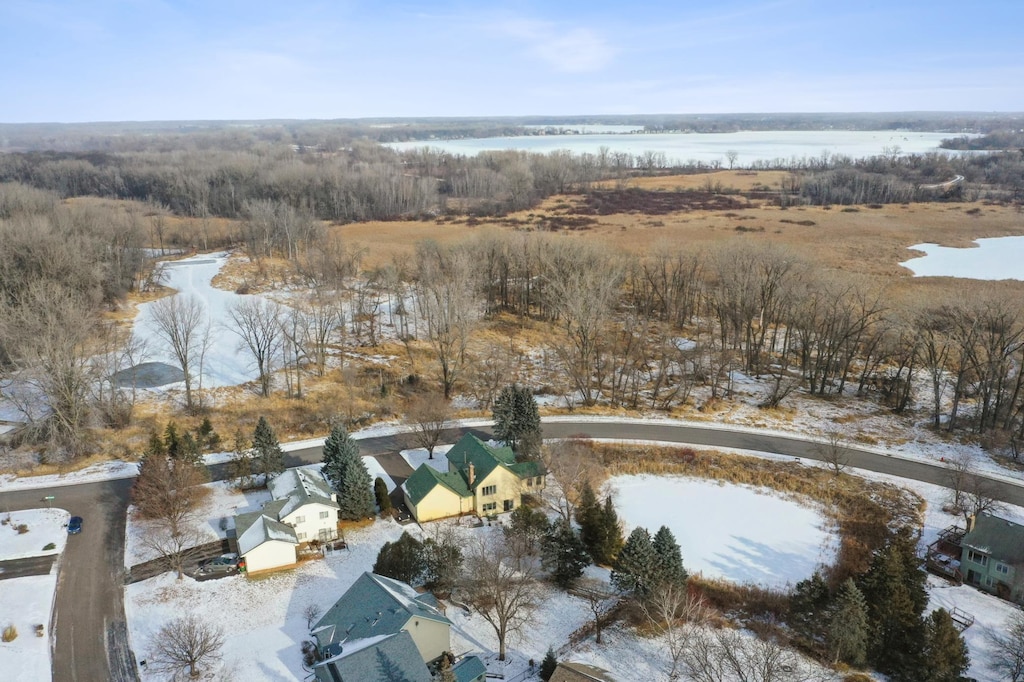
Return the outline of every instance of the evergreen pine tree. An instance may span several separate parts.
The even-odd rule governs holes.
[[[503,389],[493,404],[492,413],[495,422],[494,433],[496,439],[504,442],[516,452],[517,456],[528,459],[536,458],[539,454],[541,439],[541,427],[538,406],[530,388],[511,385]]]
[[[644,528],[638,527],[631,532],[618,556],[611,573],[611,583],[619,590],[629,592],[641,598],[646,597],[654,586],[656,571],[656,557],[649,532]]]
[[[385,481],[381,477],[377,477],[374,482],[374,494],[376,502],[382,516],[387,516],[392,510],[392,505]]]
[[[856,668],[863,668],[866,664],[868,637],[868,608],[864,596],[856,586],[852,579],[847,579],[839,589],[834,605],[829,614],[826,636],[828,647],[834,662],[842,661]]]
[[[556,656],[552,648],[550,646],[540,666],[540,677],[544,682],[548,682],[553,675],[558,664]]]
[[[580,528],[580,536],[595,562],[600,563],[601,552],[602,522],[601,509],[593,489],[588,481],[584,481],[580,490],[579,499],[574,511],[574,517]]]
[[[455,537],[442,535],[437,538],[427,538],[423,543],[425,570],[424,583],[431,591],[440,596],[451,592],[461,573],[463,562],[463,553]]]
[[[676,541],[674,536],[668,527],[663,525],[654,536],[652,544],[656,559],[656,580],[658,584],[667,585],[682,586],[686,581],[688,577],[683,564],[680,547]]]
[[[590,563],[590,558],[586,548],[571,525],[563,519],[559,519],[551,526],[542,543],[542,566],[550,573],[552,581],[557,585],[565,589],[571,588],[583,573],[584,568]]]
[[[788,623],[793,630],[810,642],[818,641],[821,637],[823,624],[821,614],[825,612],[830,600],[830,592],[826,581],[819,572],[815,572],[811,577],[797,583],[790,597]]]
[[[164,450],[171,459],[176,459],[180,456],[181,442],[177,429],[177,425],[173,421],[169,421],[165,427],[164,438]]]
[[[284,471],[284,454],[273,430],[265,418],[261,415],[254,430],[253,439],[253,449],[256,471],[264,476],[268,480],[272,476]]]
[[[193,465],[198,465],[202,464],[202,459],[200,453],[200,448],[199,444],[193,436],[191,432],[186,431],[181,435],[178,459],[183,462]]]
[[[956,628],[948,611],[940,608],[932,612],[926,620],[926,642],[924,655],[925,677],[929,682],[958,682],[969,666],[969,659],[967,646],[960,633]]]
[[[604,506],[596,508],[597,543],[592,552],[595,563],[606,565],[612,565],[623,546],[624,540],[619,520],[610,495],[605,498]]]
[[[229,475],[231,478],[238,479],[238,486],[243,489],[248,488],[252,483],[251,478],[253,475],[253,461],[251,445],[248,439],[244,434],[241,429],[237,429],[234,438],[234,446],[233,450],[234,456],[229,465]]]
[[[202,421],[197,433],[198,433],[200,444],[209,449],[215,449],[221,444],[221,438],[214,430],[211,421],[207,415]]]
[[[374,515],[375,507],[375,500],[373,490],[373,481],[361,457],[357,454],[353,455],[349,454],[347,463],[343,467],[342,479],[337,487],[340,518],[350,520],[365,519]]]
[[[144,452],[144,456],[161,457],[167,457],[167,451],[166,446],[162,438],[154,431],[152,431],[146,448]]]
[[[925,644],[925,629],[922,617],[923,605],[916,591],[923,588],[913,546],[897,538],[876,554],[869,568],[858,585],[868,605],[869,627],[868,661],[878,671],[888,675],[896,682],[917,680],[923,664],[922,655]],[[909,561],[907,554],[915,558]]]
[[[509,516],[509,524],[502,529],[507,539],[515,543],[528,554],[536,554],[538,548],[544,539],[549,530],[550,525],[545,514],[525,505],[515,508]]]
[[[398,541],[385,543],[379,552],[375,563],[372,569],[374,573],[412,584],[416,584],[424,574],[426,566],[424,560],[423,544],[407,532],[403,532]]]
[[[349,435],[344,427],[340,425],[335,425],[325,442],[323,448],[323,474],[340,493],[342,481],[345,475],[347,466],[352,462],[359,458],[359,446]]]

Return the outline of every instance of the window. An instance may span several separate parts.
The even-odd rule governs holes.
[[[295,525],[296,524],[301,524],[305,522],[305,517],[303,516],[296,516],[294,520]]]
[[[504,511],[507,512],[512,511],[514,507],[514,500],[508,499],[504,501]]]
[[[989,557],[986,555],[969,549],[968,556],[968,560],[979,565],[983,566],[987,566]]]
[[[319,518],[322,519],[327,519],[331,516],[329,511],[321,511],[319,514]]]
[[[526,480],[526,484],[528,487],[532,487],[533,485],[533,479],[532,477],[528,477]]]
[[[1005,575],[1009,573],[1009,566],[1001,563],[996,563],[995,569],[997,572]]]
[[[306,533],[302,532],[298,532],[300,533],[297,533],[297,539],[300,541],[304,541],[306,538]]]
[[[496,485],[489,485],[482,488],[481,494],[485,496],[492,495],[496,494]]]
[[[485,503],[482,508],[483,512],[487,513],[488,512],[492,512],[496,510],[497,506],[496,502],[492,502],[488,503]]]

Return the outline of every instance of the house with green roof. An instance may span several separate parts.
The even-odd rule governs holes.
[[[315,624],[311,632],[316,641],[319,661],[313,668],[319,682],[367,682],[404,679],[414,682],[431,679],[430,667],[438,665],[442,657],[453,662],[450,652],[450,622],[439,609],[437,600],[429,593],[420,594],[406,583],[367,572],[362,574],[332,607]],[[452,669],[458,682],[476,682],[483,679],[486,672],[482,662],[476,656],[468,656],[454,662]]]
[[[413,516],[420,523],[432,520],[471,513],[482,516],[510,512],[521,504],[522,494],[542,491],[545,486],[545,473],[540,463],[533,461],[518,462],[511,448],[491,446],[471,434],[466,434],[445,454],[446,470],[437,469],[429,463],[422,464],[403,484],[404,499]]]
[[[966,532],[961,541],[961,560],[960,569],[967,583],[1008,600],[1024,604],[1024,526],[983,512],[969,519]]]

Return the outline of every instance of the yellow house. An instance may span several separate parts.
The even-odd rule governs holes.
[[[507,447],[491,447],[471,434],[467,434],[446,454],[448,471],[439,471],[427,464],[422,464],[407,480],[403,486],[405,502],[418,523],[463,514],[492,515],[511,511],[520,505],[522,493],[540,492],[545,486],[545,477],[541,465],[534,461],[517,462],[513,451]]]

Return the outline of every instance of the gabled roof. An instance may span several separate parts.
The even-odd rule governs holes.
[[[328,668],[333,668],[341,680],[364,682],[391,682],[397,680],[408,682],[430,682],[431,675],[408,631],[402,631],[394,634],[347,641],[341,645],[339,652],[314,667],[317,678],[325,682],[333,682],[334,678]]]
[[[402,630],[412,617],[435,621],[450,625],[450,621],[435,608],[432,596],[422,595],[405,583],[365,571],[314,626],[321,649],[331,643],[362,639],[379,635],[394,634]]]
[[[294,529],[266,515],[263,511],[240,514],[235,517],[236,534],[239,554],[244,555],[263,543],[269,541],[281,541],[297,545],[298,540]]]
[[[983,512],[976,516],[973,530],[965,535],[960,546],[986,554],[999,561],[1009,564],[1016,564],[1024,562],[1024,526]]]
[[[529,461],[518,462],[507,467],[520,478],[526,478],[540,476],[545,473],[543,467],[539,461]]]
[[[438,485],[442,485],[461,497],[468,497],[472,495],[466,480],[460,472],[440,472],[424,462],[405,482],[404,488],[413,504],[418,504],[432,490]]]
[[[283,518],[305,504],[313,502],[336,508],[338,504],[333,498],[333,492],[325,479],[319,474],[306,469],[299,468],[287,470],[269,481],[268,486],[275,500],[285,500],[284,504],[278,513],[278,519]]]
[[[515,463],[515,456],[510,447],[494,447],[490,446],[468,432],[446,453],[446,457],[455,470],[464,472],[468,469],[470,462],[474,465],[476,481],[484,479],[496,468],[500,465],[511,465]]]

